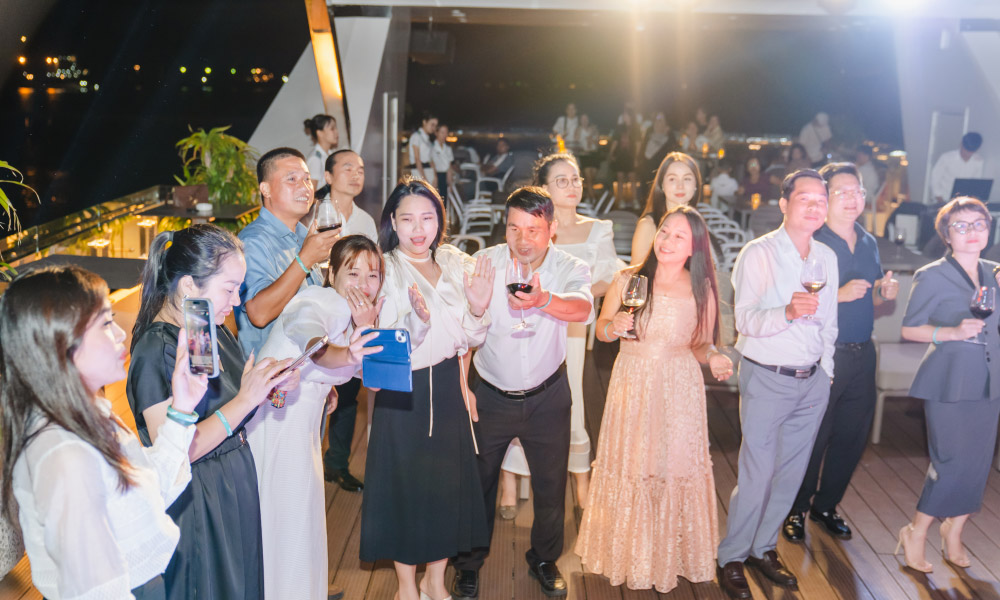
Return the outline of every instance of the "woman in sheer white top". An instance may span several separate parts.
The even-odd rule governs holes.
[[[162,598],[165,594],[161,577],[177,545],[180,532],[165,511],[192,479],[188,451],[194,435],[195,408],[206,390],[207,378],[189,373],[188,351],[183,329],[176,349],[178,358],[172,379],[174,393],[168,414],[152,447],[143,448],[135,434],[112,412],[111,404],[103,395],[103,386],[125,379],[125,334],[112,319],[107,285],[98,275],[72,266],[39,269],[15,279],[0,300],[0,335],[4,341],[0,367],[2,415],[3,505],[9,509],[15,499],[35,587],[48,599],[99,599]],[[243,382],[263,396],[269,392],[268,384],[282,364],[254,371]]]

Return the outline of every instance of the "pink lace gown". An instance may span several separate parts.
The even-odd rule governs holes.
[[[714,578],[718,530],[715,488],[708,443],[705,390],[700,367],[690,350],[690,342],[697,318],[694,297],[678,298],[655,295],[645,338],[639,341],[622,340],[620,352],[613,367],[594,466],[589,501],[575,549],[588,570],[608,577],[612,585],[627,584],[630,589],[655,589],[663,594],[676,587],[679,575],[692,582],[710,581]]]

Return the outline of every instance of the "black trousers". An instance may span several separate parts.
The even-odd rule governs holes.
[[[541,392],[524,400],[510,399],[480,383],[475,390],[479,420],[474,426],[479,447],[478,463],[490,534],[492,538],[500,469],[509,444],[515,437],[520,439],[531,474],[534,515],[530,538],[532,547],[525,553],[529,564],[557,560],[563,551],[565,503],[570,436],[570,413],[572,402],[564,366],[557,382]],[[490,550],[486,547],[454,558],[455,569],[479,570]]]
[[[353,378],[343,384],[335,386],[338,393],[338,406],[329,417],[328,436],[329,444],[324,456],[324,470],[328,472],[339,470],[346,470],[348,466],[352,441],[354,436],[358,401],[357,399],[361,386],[361,379]]]
[[[808,467],[791,512],[804,513],[812,507],[818,512],[833,512],[842,499],[854,471],[866,447],[876,403],[876,356],[873,342],[869,341],[859,346],[836,346],[834,358],[835,376],[832,385],[828,407],[819,429]]]

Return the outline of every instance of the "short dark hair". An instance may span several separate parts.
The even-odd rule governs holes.
[[[533,176],[532,185],[537,186],[542,186],[548,183],[548,178],[549,172],[554,165],[561,161],[567,162],[575,167],[579,170],[579,165],[576,158],[571,153],[554,153],[546,156],[538,160],[533,167]]]
[[[310,118],[304,120],[304,128],[306,132],[315,143],[317,140],[317,132],[323,129],[331,123],[336,124],[336,120],[333,116],[325,114],[318,114]]]
[[[347,153],[357,153],[351,149],[347,148],[343,148],[335,151],[326,157],[324,167],[324,171],[332,173],[335,165],[337,161],[337,157],[341,156]]]
[[[976,132],[967,132],[962,138],[961,146],[970,152],[976,152],[981,147],[983,140],[982,135]]]
[[[438,223],[438,234],[430,246],[432,258],[438,246],[444,242],[448,226],[442,198],[436,189],[430,184],[423,180],[406,176],[393,190],[386,201],[381,216],[379,228],[379,243],[383,253],[387,253],[395,249],[399,244],[399,238],[392,226],[392,219],[402,200],[409,196],[420,196],[430,201],[434,206]]]
[[[550,224],[554,219],[554,207],[550,195],[544,188],[537,186],[525,186],[515,190],[507,199],[505,207],[505,218],[509,215],[510,209],[518,209],[537,217],[542,217]]]
[[[936,232],[943,241],[948,245],[948,238],[947,236],[951,218],[957,213],[965,210],[976,212],[980,214],[986,219],[988,224],[991,223],[992,218],[987,208],[983,202],[975,198],[964,196],[960,196],[953,199],[940,208],[936,216],[934,224]]]
[[[864,144],[858,146],[857,151],[859,153],[864,154],[870,158],[872,158],[874,154],[872,147]]]
[[[297,149],[286,147],[280,147],[271,150],[262,155],[258,161],[256,169],[257,173],[258,184],[263,183],[272,172],[274,162],[283,158],[290,157],[296,157],[305,161],[305,156]]]
[[[837,175],[844,174],[852,175],[863,185],[862,177],[855,164],[850,162],[835,162],[824,165],[818,172],[828,186],[833,177]]]
[[[804,178],[816,179],[825,185],[826,183],[823,176],[814,169],[809,168],[798,170],[787,175],[782,182],[781,187],[781,197],[787,200],[793,192],[797,181]]]
[[[421,123],[429,121],[433,119],[437,119],[436,114],[430,111],[423,111],[421,117]]]

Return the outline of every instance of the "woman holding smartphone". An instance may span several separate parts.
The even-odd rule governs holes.
[[[486,312],[492,293],[495,272],[488,258],[476,261],[453,246],[442,245],[446,224],[442,200],[436,190],[420,180],[405,180],[391,192],[382,213],[380,239],[386,262],[384,290],[387,297],[378,324],[385,328],[411,328],[418,321],[427,323],[411,331],[412,392],[379,391],[375,397],[366,469],[366,488],[362,504],[360,555],[362,561],[393,560],[399,584],[398,600],[444,600],[450,596],[443,583],[448,558],[489,544],[489,539],[470,418],[462,389],[461,357],[484,340],[489,322]],[[426,301],[427,314],[420,314],[411,299],[418,291]],[[426,575],[417,587],[416,566],[426,563]]]
[[[266,597],[311,600],[326,600],[328,592],[328,563],[325,498],[320,430],[323,417],[336,407],[336,394],[330,394],[331,387],[353,379],[362,356],[380,351],[380,347],[362,347],[378,334],[359,335],[366,329],[374,327],[384,299],[378,296],[384,276],[384,260],[376,244],[361,234],[341,238],[331,249],[328,277],[323,286],[311,286],[299,292],[283,309],[261,350],[261,356],[277,359],[296,358],[327,335],[329,342],[302,365],[300,388],[287,394],[282,407],[280,401],[264,404],[247,426],[250,445],[254,452],[261,501]],[[419,295],[413,302],[414,312],[427,312]]]
[[[239,302],[239,291],[246,269],[241,242],[230,233],[212,225],[196,225],[179,231],[162,233],[153,240],[143,273],[141,305],[133,332],[131,364],[128,371],[127,395],[143,445],[155,445],[159,429],[168,416],[168,403],[161,400],[171,395],[171,378],[177,355],[174,349],[184,322],[183,298],[208,298],[213,306],[220,372],[208,382],[208,390],[195,409],[198,417],[190,450],[192,483],[168,511],[181,530],[181,540],[164,576],[168,599],[200,598],[234,600],[263,598],[263,579],[260,510],[254,461],[243,427],[274,387],[294,388],[298,382],[297,371],[281,372],[291,361],[264,359],[255,366],[253,357],[245,358],[235,336],[221,323]]]
[[[15,279],[0,300],[0,333],[4,349],[0,355],[2,450],[2,499],[9,512],[18,512],[35,587],[48,598],[163,598],[163,574],[181,533],[165,512],[192,480],[188,452],[195,430],[189,423],[206,387],[207,377],[192,375],[188,369],[186,339],[181,335],[171,350],[181,359],[171,373],[173,395],[154,399],[169,406],[170,416],[159,425],[157,443],[146,449],[114,414],[102,388],[125,377],[125,332],[113,322],[107,284],[98,276],[75,266],[37,269]]]

